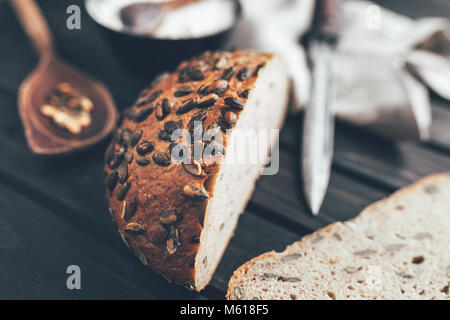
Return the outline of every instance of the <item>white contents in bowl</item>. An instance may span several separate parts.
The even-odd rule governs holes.
[[[234,24],[236,17],[236,13],[235,2],[231,0],[200,0],[173,10],[169,10],[155,29],[150,32],[138,32],[141,34],[147,34],[150,36],[163,39],[186,39],[203,37],[219,33],[228,29]],[[104,26],[117,31],[127,31],[120,17],[120,10],[129,5],[137,3],[166,2],[163,0],[86,0],[86,6],[87,10],[93,19]]]

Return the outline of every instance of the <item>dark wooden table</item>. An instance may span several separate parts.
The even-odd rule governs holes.
[[[426,175],[450,169],[450,103],[432,95],[434,120],[431,140],[427,143],[396,144],[346,124],[338,122],[331,184],[320,217],[314,218],[309,215],[301,198],[298,174],[299,118],[289,118],[281,134],[281,169],[278,175],[261,177],[254,194],[210,286],[199,295],[167,282],[141,265],[122,243],[107,211],[102,176],[102,160],[106,143],[80,154],[53,159],[40,158],[31,154],[26,144],[17,109],[17,90],[20,83],[37,63],[37,58],[7,2],[1,1],[0,6],[0,280],[0,298],[7,299],[110,299],[223,299],[229,277],[236,268],[249,259],[268,250],[282,250],[286,245],[315,230],[337,220],[345,220],[356,216],[365,206]],[[60,54],[67,60],[105,83],[113,93],[119,108],[123,109],[132,103],[143,82],[130,74],[110,52],[101,32],[83,12],[81,31],[69,31],[65,26],[67,5],[82,1],[42,0],[41,5],[54,33]],[[450,17],[450,2],[445,0],[412,0],[392,1],[384,0],[379,2],[395,10],[411,16],[436,15]],[[66,287],[66,267],[73,264],[80,265],[82,274],[82,290],[69,291]]]

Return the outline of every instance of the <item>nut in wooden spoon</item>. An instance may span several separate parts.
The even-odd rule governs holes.
[[[102,84],[88,77],[60,60],[53,50],[52,39],[47,24],[34,0],[10,0],[26,32],[32,41],[40,56],[40,61],[37,67],[20,86],[19,93],[19,112],[23,123],[28,144],[34,153],[44,155],[52,155],[63,154],[87,148],[105,138],[114,128],[118,119],[118,112],[110,94]]]

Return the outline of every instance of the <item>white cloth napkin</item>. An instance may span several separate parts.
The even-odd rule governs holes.
[[[379,133],[397,139],[428,139],[431,122],[431,109],[427,86],[444,98],[450,100],[450,24],[448,20],[439,18],[425,18],[413,20],[382,8],[370,2],[350,0],[344,2],[342,9],[341,34],[333,64],[334,90],[333,108],[339,118],[366,127]],[[304,50],[299,43],[299,39],[309,27],[314,6],[314,0],[241,0],[244,10],[244,18],[239,25],[233,37],[232,46],[270,51],[278,54],[284,58],[293,81],[293,112],[298,111],[308,102],[310,87],[310,78]]]

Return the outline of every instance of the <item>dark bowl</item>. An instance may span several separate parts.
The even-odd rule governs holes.
[[[239,0],[232,0],[235,4],[235,21],[231,27],[218,33],[203,37],[184,39],[165,39],[157,38],[146,35],[133,34],[128,32],[123,32],[114,30],[100,23],[95,17],[90,14],[91,17],[102,30],[105,34],[112,49],[119,59],[137,75],[143,76],[147,79],[155,76],[161,72],[169,70],[174,70],[181,61],[188,59],[201,53],[208,50],[222,50],[227,47],[228,41],[242,15],[242,8]]]

